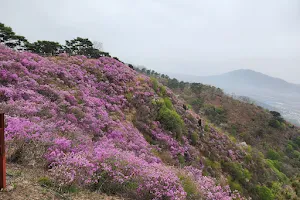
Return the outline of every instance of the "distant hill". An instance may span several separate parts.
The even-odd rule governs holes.
[[[296,93],[300,96],[300,85],[296,84],[293,84],[281,79],[272,77],[259,72],[247,69],[241,69],[219,75],[207,76],[201,76],[179,75],[175,75],[175,77],[181,80],[188,81],[202,82],[202,83],[215,85],[215,86],[223,88],[227,88],[231,90],[234,89],[240,90],[242,86],[246,89],[251,88],[256,88],[262,90],[274,90],[286,93]]]
[[[206,84],[212,85],[223,89],[226,93],[231,94],[233,93],[240,96],[247,96],[252,98],[259,102],[268,106],[263,106],[269,110],[269,106],[282,113],[282,114],[286,119],[295,124],[300,125],[300,85],[290,83],[284,80],[266,75],[262,73],[247,69],[241,69],[219,75],[209,76],[197,76],[177,75],[173,75],[178,79],[191,82],[200,82]]]

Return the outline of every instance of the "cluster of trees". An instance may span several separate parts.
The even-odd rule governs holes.
[[[135,67],[136,70],[140,72],[149,76],[155,77],[161,79],[159,78],[163,79],[159,81],[163,82],[162,83],[172,89],[178,89],[178,88],[182,89],[188,85],[189,85],[189,83],[181,81],[179,81],[175,78],[173,78],[171,79],[168,75],[162,74],[159,73],[153,70],[150,70],[144,67]]]
[[[7,46],[11,48],[14,48],[18,50],[25,50],[23,49],[27,47],[25,47],[28,42],[26,38],[23,36],[16,35],[13,31],[12,28],[6,26],[2,23],[0,23],[0,43],[4,44]]]
[[[67,53],[70,55],[84,55],[90,58],[98,58],[104,56],[110,57],[109,53],[103,51],[101,42],[91,42],[88,38],[84,38],[78,37],[72,40],[66,40],[64,46],[57,42],[51,41],[39,40],[35,42],[31,43],[23,36],[17,35],[12,29],[12,28],[7,26],[0,22],[0,43],[4,44],[9,47],[18,50],[29,51],[40,55],[47,56],[51,56],[56,55],[60,53]]]
[[[286,125],[284,125],[285,121],[282,117],[280,113],[275,111],[270,111],[271,115],[272,113],[272,119],[269,121],[269,125],[274,128],[282,128]]]

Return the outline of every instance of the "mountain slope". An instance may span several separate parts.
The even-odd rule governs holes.
[[[219,88],[198,83],[180,82],[176,79],[170,78],[166,75],[153,72],[152,75],[157,77],[163,84],[171,88],[174,93],[180,98],[184,99],[190,105],[185,105],[205,117],[214,125],[226,132],[234,140],[243,141],[239,145],[251,145],[251,150],[260,150],[250,157],[244,158],[252,160],[246,168],[252,173],[258,172],[258,177],[252,176],[250,180],[254,185],[256,181],[266,184],[272,191],[276,195],[272,197],[258,197],[253,195],[256,190],[250,189],[254,199],[289,199],[288,194],[292,194],[294,189],[296,196],[291,199],[298,199],[300,195],[299,178],[300,164],[299,160],[300,146],[300,129],[285,121],[278,112],[271,111],[271,112],[253,104],[251,98],[245,97],[228,96]],[[269,173],[263,170],[265,166],[261,165],[259,170],[257,167],[257,163],[262,163],[265,161],[267,164],[267,168],[271,169],[275,172],[277,177],[274,179],[270,178],[270,175],[264,176]],[[289,190],[285,192],[285,195],[281,196],[274,191],[277,184],[286,189],[289,188],[288,184],[292,184]],[[249,189],[251,186],[235,179],[235,183],[230,186],[237,187],[235,184],[242,184],[244,189]],[[228,171],[227,165],[222,163],[222,169],[228,172],[231,176],[236,177],[237,174],[233,173],[230,169]],[[147,70],[136,69],[143,72]],[[252,168],[250,163],[255,164]]]
[[[207,129],[204,137],[200,139],[197,115],[191,111],[185,111],[182,107],[183,102],[178,99],[171,91],[152,79],[136,72],[122,63],[112,58],[87,59],[83,56],[70,57],[65,55],[54,57],[43,57],[27,52],[16,52],[1,46],[0,51],[0,109],[6,113],[6,124],[7,155],[9,162],[34,166],[41,169],[46,166],[51,175],[50,180],[55,187],[82,187],[104,192],[110,194],[117,194],[134,199],[231,199],[239,196],[238,192],[231,192],[227,180],[219,169],[217,179],[202,174],[203,164],[209,160],[205,155],[211,158],[235,163],[242,166],[246,153],[244,149],[238,146],[225,135],[212,127]],[[217,141],[219,145],[211,145]]]

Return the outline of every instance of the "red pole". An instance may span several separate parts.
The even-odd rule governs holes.
[[[5,149],[4,132],[4,113],[0,113],[0,189],[6,187],[6,164]]]

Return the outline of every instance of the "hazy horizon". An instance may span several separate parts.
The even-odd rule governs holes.
[[[239,69],[251,69],[275,77],[280,78],[292,83],[300,84],[298,76],[300,72],[300,0],[249,0],[245,1],[235,0],[229,0],[225,2],[213,0],[188,0],[183,2],[178,0],[151,1],[123,0],[100,1],[92,0],[83,1],[73,0],[38,1],[30,0],[26,1],[16,0],[6,1],[2,0],[0,11],[0,22],[12,27],[17,34],[24,35],[29,41],[48,40],[62,42],[79,36],[102,42],[105,50],[124,61],[137,65],[141,65],[160,72],[175,73],[190,75],[204,76],[220,74]]]
[[[195,77],[193,78],[199,77],[197,78],[204,77],[209,77],[220,76],[222,75],[231,73],[237,71],[244,70],[248,70],[259,73],[263,75],[269,76],[269,77],[282,80],[288,83],[298,85],[300,86],[300,84],[291,82],[282,78],[274,76],[269,75],[252,69],[244,68],[239,68],[241,69],[236,69],[219,73],[204,75],[191,74],[177,73],[171,72],[167,72],[161,71],[160,73],[164,74],[168,74],[170,77],[171,78],[176,78],[180,80],[187,81],[187,79],[182,79],[182,77],[187,77],[185,78],[191,77]]]

